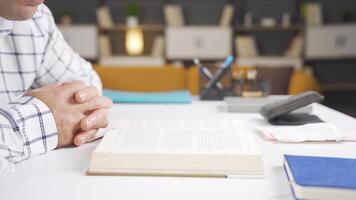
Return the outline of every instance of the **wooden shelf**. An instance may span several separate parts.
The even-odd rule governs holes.
[[[261,25],[253,25],[250,27],[246,27],[245,25],[241,24],[242,25],[237,25],[235,28],[236,31],[241,32],[255,32],[272,31],[293,31],[291,32],[299,31],[303,31],[304,29],[304,25],[300,24],[296,24],[285,27],[281,25],[279,25],[271,27],[265,27]]]
[[[297,25],[291,25],[287,27],[282,26],[280,25],[272,27],[264,27],[260,25],[254,25],[250,27],[246,27],[243,25],[239,25],[235,27],[235,30],[239,32],[269,31],[303,31],[304,29],[304,25],[299,25],[295,24]],[[145,24],[143,25],[139,25],[139,26],[143,31],[162,32],[166,29],[166,25],[160,24]],[[98,30],[101,32],[125,31],[129,28],[126,24],[125,24],[118,24],[111,28],[100,28],[99,26]]]
[[[333,83],[331,84],[322,84],[321,87],[322,91],[325,92],[330,92],[347,91],[356,91],[356,83]]]
[[[139,26],[143,31],[156,32],[163,32],[165,29],[165,25],[157,24],[145,24],[143,25],[139,25]],[[120,32],[128,30],[130,28],[125,24],[118,24],[111,28],[102,28],[98,27],[99,32]]]
[[[237,59],[237,63],[242,66],[255,66],[274,67],[293,67],[297,69],[302,67],[303,65],[303,60],[299,57],[278,56],[277,56],[260,56],[256,57],[238,57]]]
[[[332,56],[328,57],[308,57],[310,58],[306,57],[304,58],[306,62],[307,61],[311,61],[309,62],[318,61],[326,61],[341,60],[356,60],[356,56]]]

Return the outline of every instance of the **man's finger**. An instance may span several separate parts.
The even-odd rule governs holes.
[[[108,109],[100,109],[95,111],[81,121],[80,126],[82,130],[87,131],[85,130],[93,129],[104,128],[108,126]]]
[[[78,103],[82,103],[88,101],[90,99],[91,99],[96,96],[99,96],[99,93],[96,87],[92,86],[89,86],[80,90],[75,93],[75,98]]]
[[[90,129],[92,130],[83,131],[74,136],[73,141],[74,145],[79,146],[80,146],[91,141],[95,139],[95,134],[96,136],[97,130],[95,129]]]
[[[78,81],[74,81],[66,83],[65,83],[61,85],[62,89],[66,91],[69,95],[73,95],[76,92],[87,87],[85,83],[82,81],[76,80]]]
[[[80,110],[84,111],[84,112],[96,110],[105,108],[109,108],[111,107],[113,103],[112,102],[109,98],[100,96],[95,96],[97,97],[94,97],[88,101],[82,104],[79,104]]]

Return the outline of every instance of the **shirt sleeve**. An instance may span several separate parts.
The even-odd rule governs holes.
[[[102,89],[102,85],[100,79],[97,74],[93,69],[91,64],[82,58],[76,53],[72,49],[67,43],[64,38],[54,21],[53,17],[49,9],[43,4],[40,11],[45,17],[44,24],[41,26],[43,31],[47,38],[46,44],[44,49],[44,53],[41,65],[37,71],[37,76],[34,84],[34,88],[61,81],[66,82],[66,81],[81,80],[87,84],[95,86],[101,93]],[[90,42],[96,42],[94,41],[87,41]]]
[[[57,147],[58,141],[57,129],[53,114],[47,106],[39,99],[32,97],[25,96],[17,99],[17,100],[0,107],[0,172],[2,171],[1,167],[4,166],[4,160],[9,164],[19,162],[40,154],[45,153]],[[38,11],[42,17],[35,20],[37,26],[45,37],[43,45],[43,54],[40,65],[36,69],[36,77],[31,87],[32,89],[37,88],[53,83],[61,81],[63,82],[77,80],[81,80],[90,85],[94,85],[101,93],[102,87],[101,82],[97,74],[93,69],[90,63],[86,61],[73,51],[66,42],[56,25],[50,11],[45,5],[41,5]]]
[[[58,141],[56,124],[52,114],[48,107],[40,100],[34,97],[24,96],[0,108],[0,158],[2,157],[11,163],[15,163],[46,152],[57,147]]]

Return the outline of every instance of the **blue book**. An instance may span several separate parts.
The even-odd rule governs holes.
[[[103,92],[103,96],[105,96],[109,98],[115,103],[191,103],[192,99],[192,97],[189,91],[183,90],[167,92],[134,92],[120,91],[108,90],[104,90]]]
[[[345,200],[356,199],[356,159],[355,159],[324,157],[302,156],[290,155],[285,155],[284,167],[291,185],[295,199],[301,199],[336,200]]]

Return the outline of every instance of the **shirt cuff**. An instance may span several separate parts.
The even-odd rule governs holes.
[[[34,97],[29,96],[25,96],[20,98],[15,102],[10,103],[8,111],[12,118],[12,122],[13,126],[22,137],[23,139],[23,158],[20,160],[24,160],[37,155],[45,153],[57,147],[58,143],[58,137],[56,123],[54,117],[52,113],[45,103],[38,99]]]

